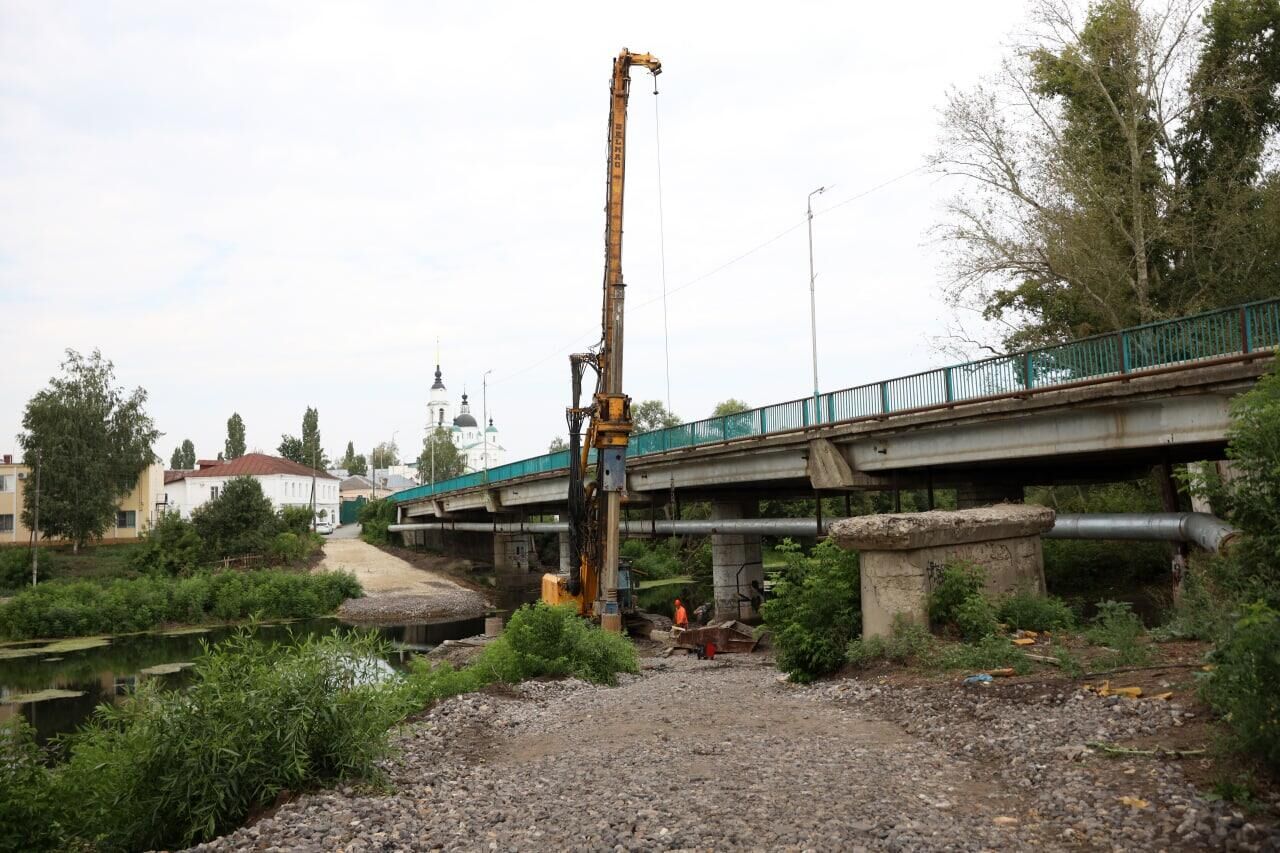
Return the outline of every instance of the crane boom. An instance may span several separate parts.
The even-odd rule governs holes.
[[[553,575],[544,576],[543,599],[552,601],[577,600],[580,612],[598,615],[604,628],[621,630],[618,596],[619,534],[622,497],[626,487],[625,460],[631,430],[630,399],[622,391],[625,286],[621,269],[626,149],[627,108],[632,66],[641,66],[655,75],[661,73],[661,62],[650,54],[635,54],[624,48],[614,60],[611,79],[608,136],[605,247],[601,342],[597,352],[572,355],[573,405],[566,410],[570,437],[569,514],[571,575],[565,580]],[[590,406],[582,408],[580,399],[582,378],[588,365],[597,371],[597,386]],[[588,469],[590,449],[597,450],[597,475],[594,482],[584,484],[582,474]],[[578,442],[582,422],[590,418],[585,442]]]

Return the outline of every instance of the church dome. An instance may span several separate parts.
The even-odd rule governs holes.
[[[462,396],[462,401],[459,415],[452,420],[455,427],[479,427],[475,417],[470,413],[467,394],[465,392]]]
[[[439,363],[438,365],[437,363],[434,375],[434,384],[431,386],[431,390],[445,390],[445,387],[442,382],[442,374]]]
[[[498,431],[494,425],[493,420],[494,419],[490,418],[488,424],[488,428],[487,426],[486,432],[491,433],[495,433]]]

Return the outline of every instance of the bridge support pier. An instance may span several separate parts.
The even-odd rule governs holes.
[[[495,533],[493,537],[493,565],[496,573],[503,574],[527,573],[532,569],[535,552],[533,534],[527,533]]]
[[[571,553],[569,533],[558,533],[559,555],[559,572],[563,574],[571,572]]]
[[[714,604],[716,619],[730,619],[753,620],[760,618],[758,609],[762,599],[764,575],[762,561],[760,536],[743,534],[712,534]],[[757,501],[715,501],[710,509],[712,520],[757,517],[759,509]]]

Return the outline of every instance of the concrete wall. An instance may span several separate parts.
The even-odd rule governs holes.
[[[716,618],[750,620],[758,619],[758,611],[747,601],[740,597],[758,595],[752,588],[752,581],[763,585],[764,575],[761,553],[760,536],[741,534],[716,534],[711,537],[713,562],[713,582]],[[749,518],[758,516],[758,503],[754,501],[741,502],[719,501],[712,504],[711,519]]]
[[[998,540],[963,543],[907,550],[862,551],[860,555],[863,632],[864,637],[889,635],[896,614],[901,614],[910,621],[928,626],[928,598],[946,563],[957,560],[972,562],[986,570],[986,591],[993,596],[1024,590],[1043,595],[1045,591],[1042,545],[1038,534]]]

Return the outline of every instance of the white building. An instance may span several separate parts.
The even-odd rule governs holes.
[[[470,410],[467,393],[463,392],[458,415],[450,420],[449,415],[450,407],[439,364],[437,365],[428,405],[428,429],[447,428],[453,442],[463,454],[467,473],[501,465],[506,450],[501,446],[499,432],[490,417],[487,425],[482,428]]]
[[[251,453],[226,462],[211,462],[202,460],[198,470],[164,472],[168,511],[179,511],[186,518],[194,509],[218,497],[229,481],[242,476],[250,476],[259,482],[264,493],[278,511],[283,506],[312,506],[312,490],[314,482],[316,513],[323,519],[334,520],[338,518],[340,481],[325,471],[317,471],[289,460],[258,453]]]

